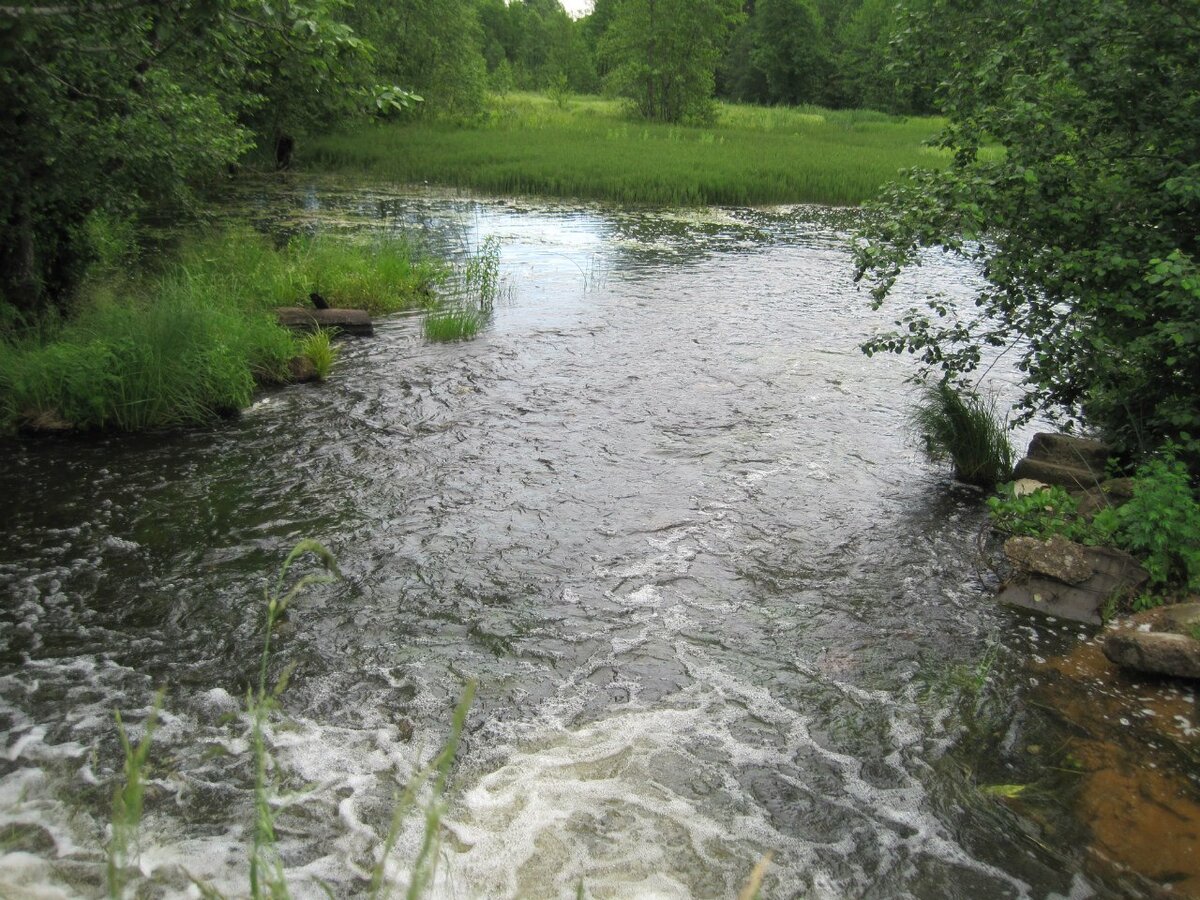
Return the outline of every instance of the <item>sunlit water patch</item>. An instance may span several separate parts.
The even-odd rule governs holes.
[[[0,557],[0,889],[16,896],[100,895],[110,795],[121,764],[112,710],[142,722],[159,684],[168,690],[154,750],[140,858],[148,895],[198,895],[197,881],[244,895],[253,811],[245,693],[256,677],[265,587],[288,548],[307,535],[331,547],[346,578],[298,597],[279,634],[272,674],[294,669],[271,733],[281,858],[298,897],[365,893],[400,791],[440,747],[464,683],[479,680],[454,774],[434,894],[450,897],[574,897],[734,897],[758,859],[772,852],[764,896],[1073,896],[1151,890],[1161,871],[1117,875],[1092,852],[1093,815],[1068,756],[1080,736],[1047,710],[1044,675],[1025,662],[1054,657],[1081,639],[1077,628],[1027,621],[993,606],[977,497],[922,461],[907,430],[907,360],[864,360],[856,345],[885,322],[851,286],[846,241],[853,213],[809,208],[672,213],[397,192],[295,181],[255,188],[235,213],[276,229],[408,229],[452,256],[499,237],[506,294],[488,328],[472,343],[427,345],[416,316],[381,320],[374,339],[349,343],[327,385],[291,387],[263,398],[239,420],[210,431],[8,445],[0,481],[9,505]],[[966,293],[976,275],[932,257],[904,290],[916,302],[929,290]],[[402,883],[422,837],[419,817],[402,830],[386,871]],[[1016,781],[1031,788],[1015,802],[993,787]]]

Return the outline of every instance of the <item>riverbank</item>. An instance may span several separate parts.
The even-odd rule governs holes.
[[[138,259],[136,247],[129,242],[101,257],[82,285],[66,318],[47,318],[35,323],[11,323],[0,335],[0,432],[29,428],[35,430],[107,429],[124,431],[209,423],[249,406],[257,388],[324,374],[332,361],[327,334],[300,336],[278,324],[275,308],[309,303],[314,292],[334,306],[384,313],[432,304],[434,287],[446,279],[449,269],[398,237],[382,237],[359,242],[329,238],[299,238],[276,250],[262,234],[233,226],[219,232],[190,234],[164,261]]]
[[[869,110],[828,110],[816,107],[771,108],[721,103],[712,125],[692,126],[660,124],[628,119],[620,101],[581,95],[559,103],[543,95],[521,93],[494,97],[486,117],[478,123],[419,122],[406,124],[370,124],[312,140],[300,161],[309,169],[365,173],[403,183],[429,182],[502,194],[536,195],[675,205],[737,205],[791,203],[856,205],[869,199],[907,167],[937,167],[944,162],[938,151],[924,145],[945,123],[939,118],[893,116]]]

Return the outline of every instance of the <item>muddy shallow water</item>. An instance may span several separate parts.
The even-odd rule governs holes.
[[[239,705],[261,648],[262,590],[292,544],[309,535],[331,547],[346,578],[302,594],[281,631],[273,667],[295,666],[272,737],[281,853],[298,897],[364,893],[399,788],[440,746],[466,679],[479,681],[450,790],[435,895],[450,897],[573,897],[581,881],[588,897],[733,897],[763,853],[773,852],[763,897],[1188,895],[1197,891],[1196,698],[1181,687],[1123,682],[1103,689],[1134,704],[1080,721],[1100,690],[1077,664],[1057,663],[1086,633],[1075,626],[1029,620],[990,602],[994,580],[980,554],[980,501],[920,458],[906,427],[908,361],[863,358],[856,344],[885,321],[849,283],[848,213],[811,208],[674,213],[471,198],[294,182],[253,189],[237,212],[272,228],[411,229],[450,255],[499,238],[505,291],[491,325],[471,343],[426,344],[415,315],[381,320],[376,338],[348,344],[329,383],[270,393],[238,420],[208,431],[6,445],[0,475],[5,507],[0,579],[0,895],[93,896],[102,893],[104,827],[120,758],[111,709],[140,722],[159,684],[169,690],[155,746],[141,853],[148,895],[198,895],[189,877],[244,895],[252,814],[246,720]],[[966,292],[973,273],[930,258],[907,290]],[[1127,818],[1159,854],[1122,853],[1108,801],[1140,810]],[[417,820],[402,832],[390,872],[401,881],[421,835]]]

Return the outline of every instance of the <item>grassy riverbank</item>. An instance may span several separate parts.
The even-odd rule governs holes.
[[[365,126],[312,141],[304,163],[311,169],[364,172],[402,182],[432,182],[505,194],[532,194],[680,205],[724,204],[733,205],[805,202],[852,205],[870,198],[904,167],[938,165],[942,157],[922,144],[942,127],[941,119],[897,117],[866,110],[831,111],[814,107],[774,108],[720,104],[714,124],[694,127],[631,121],[619,101],[577,96],[562,106],[545,96],[516,94],[495,98],[485,122],[468,125],[430,122]]]
[[[322,355],[311,360],[318,372],[329,362],[320,342],[306,341],[275,323],[274,307],[307,303],[310,292],[319,292],[334,306],[365,308],[378,314],[430,303],[432,288],[446,276],[445,266],[422,256],[398,238],[358,243],[331,239],[302,239],[276,251],[263,236],[248,230],[236,229],[187,239],[170,262],[151,271],[130,257],[127,249],[98,264],[82,286],[69,317],[0,328],[0,432],[29,426],[35,429],[98,428],[128,430],[209,422],[249,405],[257,386],[291,381],[291,361],[300,356]]]

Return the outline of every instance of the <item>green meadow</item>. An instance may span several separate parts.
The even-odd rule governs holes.
[[[699,126],[657,124],[629,119],[620,101],[576,96],[564,103],[536,94],[512,94],[494,98],[487,115],[477,123],[420,122],[404,124],[371,124],[315,139],[307,146],[305,164],[310,169],[361,172],[401,182],[429,182],[502,194],[545,195],[673,205],[734,205],[809,202],[852,206],[868,199],[905,167],[941,165],[943,155],[924,144],[943,126],[943,120],[929,117],[902,117],[866,110],[828,110],[816,107],[760,107],[719,103],[713,123]]]

